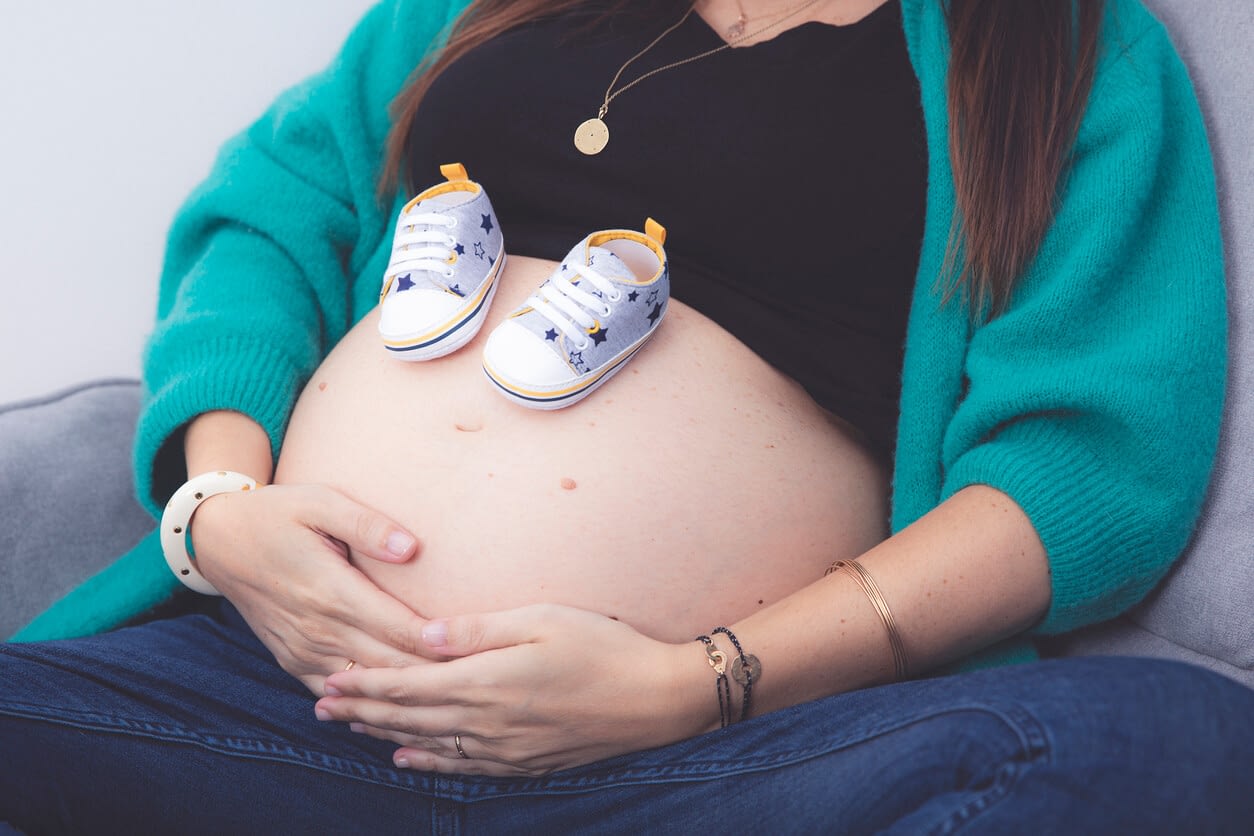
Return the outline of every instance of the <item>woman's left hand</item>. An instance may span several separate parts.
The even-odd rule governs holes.
[[[700,644],[676,645],[649,639],[618,620],[560,605],[536,605],[508,611],[430,621],[423,630],[423,642],[451,658],[447,662],[396,668],[359,669],[332,674],[326,681],[326,697],[318,701],[315,711],[320,719],[350,722],[355,730],[403,745],[393,756],[398,766],[433,772],[510,776],[539,775],[666,744],[717,728],[718,718],[711,675]]]

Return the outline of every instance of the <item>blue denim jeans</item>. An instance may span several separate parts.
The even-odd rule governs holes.
[[[1148,833],[1251,832],[1254,814],[1254,693],[1213,673],[1171,662],[1108,658],[1053,661],[875,688],[797,706],[691,740],[535,779],[453,778],[394,769],[389,758],[394,746],[315,719],[310,694],[281,670],[229,604],[211,614],[181,616],[82,640],[0,647],[0,820],[24,832],[121,833],[639,833]]]

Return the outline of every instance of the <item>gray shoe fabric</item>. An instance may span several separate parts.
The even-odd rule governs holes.
[[[491,302],[504,260],[504,238],[488,195],[482,187],[470,180],[451,180],[427,189],[407,204],[398,217],[392,259],[384,278],[379,329],[387,348],[404,359],[432,359],[461,347],[475,335]],[[414,222],[426,214],[440,215],[455,225]],[[404,245],[415,234],[441,240]],[[414,252],[432,255],[414,264]]]
[[[665,316],[670,294],[669,268],[661,245],[636,231],[594,233],[574,247],[545,284],[549,285],[559,275],[597,299],[609,312],[585,309],[595,322],[592,329],[582,329],[581,340],[571,338],[530,304],[515,311],[506,321],[524,329],[553,353],[570,370],[567,378],[559,383],[533,380],[516,356],[494,355],[491,340],[485,354],[485,370],[492,381],[509,397],[534,408],[555,408],[576,402],[607,380],[649,339]],[[652,272],[634,271],[612,250],[633,247],[636,258],[651,250]],[[585,266],[611,282],[616,294],[605,294],[580,273]]]

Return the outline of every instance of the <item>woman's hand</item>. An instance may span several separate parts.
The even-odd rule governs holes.
[[[441,655],[424,647],[419,639],[425,620],[379,588],[348,561],[349,555],[397,563],[412,559],[418,551],[418,540],[391,520],[325,486],[272,485],[252,492],[220,494],[205,501],[196,511],[191,527],[197,565],[208,580],[233,603],[285,671],[300,679],[316,695],[321,695],[325,675],[344,669],[350,660],[367,667],[416,664]]]
[[[556,605],[537,605],[504,612],[431,621],[422,632],[425,644],[455,658],[442,664],[336,672],[326,683],[326,694],[315,707],[319,719],[351,722],[355,730],[403,744],[393,757],[397,765],[424,771],[505,776],[538,775],[677,741],[718,727],[715,680],[700,644],[676,645],[649,639],[619,621],[585,611]]]

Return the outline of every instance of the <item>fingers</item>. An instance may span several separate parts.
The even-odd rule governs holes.
[[[374,730],[373,735],[399,743],[413,745],[417,743],[425,748],[432,746],[438,738],[450,739],[468,724],[465,709],[446,706],[412,707],[370,699],[342,697],[325,697],[317,701],[314,708],[315,716],[321,721],[347,722],[361,728],[368,727]]]
[[[401,768],[413,769],[418,771],[460,775],[477,775],[497,777],[524,777],[544,774],[544,771],[533,771],[496,761],[442,757],[426,750],[405,748],[400,750],[394,758],[394,763]]]
[[[390,563],[403,563],[414,557],[420,551],[417,538],[386,516],[354,501],[335,490],[326,490],[324,494],[314,523],[327,535],[347,545],[353,553]]]
[[[389,729],[375,727],[353,721],[349,726],[351,731],[381,740],[395,743],[399,745],[423,748],[425,744],[433,748],[437,746],[431,738],[420,738],[401,732]]]
[[[462,656],[537,641],[543,619],[557,612],[555,608],[540,605],[499,612],[430,620],[421,628],[421,638],[424,646],[447,656]]]
[[[443,658],[441,653],[427,646],[422,639],[422,630],[428,622],[400,601],[378,588],[367,578],[355,569],[348,567],[354,579],[347,582],[341,593],[341,604],[336,615],[340,622],[359,631],[370,638],[369,644],[362,645],[340,641],[345,646],[345,655],[368,667],[394,666],[408,659],[434,659]]]
[[[315,698],[323,693],[325,676],[313,674],[307,674],[296,677],[310,692]]]
[[[251,626],[289,674],[319,673],[323,676],[342,670],[348,658],[365,667],[390,667],[415,664],[445,658],[425,647],[420,638],[424,620],[397,599],[382,591],[356,569],[338,560],[322,567],[317,581],[307,586],[294,585],[280,593],[232,599]]]
[[[494,776],[499,777],[519,777],[545,774],[549,770],[539,770],[527,769],[506,763],[473,756],[473,743],[463,735],[463,747],[468,749],[466,758],[457,755],[455,749],[451,755],[443,755],[421,748],[402,747],[393,754],[393,762],[398,768],[446,774]]]
[[[328,709],[332,719],[376,724],[371,716],[359,716],[353,713],[359,704],[374,703],[404,708],[416,707],[465,706],[478,702],[468,694],[479,692],[473,674],[464,671],[460,666],[455,668],[448,664],[425,664],[421,667],[384,667],[364,669],[359,666],[350,671],[341,670],[327,677],[325,691],[329,700],[319,701],[319,706]],[[416,734],[438,734],[440,729],[407,729]]]
[[[510,717],[496,710],[487,717],[482,716],[483,703],[493,698],[493,688],[474,684],[474,675],[459,672],[453,668],[464,666],[464,661],[405,668],[366,669],[356,668],[328,676],[323,686],[325,696],[315,703],[314,712],[319,720],[349,723],[355,730],[400,744],[432,749],[452,740],[454,734],[483,733],[499,736],[502,724],[509,725]],[[490,729],[480,723],[488,719]]]

